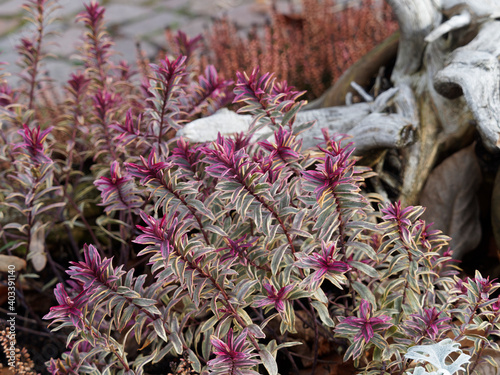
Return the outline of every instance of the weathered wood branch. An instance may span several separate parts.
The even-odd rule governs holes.
[[[471,23],[471,16],[468,11],[464,10],[463,12],[450,18],[450,19],[439,26],[435,29],[428,35],[426,36],[425,41],[429,43],[435,41],[449,32],[466,26]]]
[[[471,14],[476,21],[483,21],[487,19],[492,19],[500,17],[500,3],[496,0],[441,0],[441,9],[443,13],[450,19],[450,13],[457,14],[465,10]]]
[[[377,73],[380,67],[389,66],[397,55],[400,32],[396,32],[377,46],[376,46],[348,69],[341,76],[332,87],[327,90],[321,97],[308,104],[306,108],[313,109],[345,105],[345,98],[347,93],[355,91],[351,86],[351,82],[355,82],[363,86],[368,85],[370,81]]]
[[[398,83],[417,71],[421,68],[423,53],[426,45],[425,38],[441,21],[442,16],[433,0],[387,0],[394,12],[398,21],[401,33],[399,41],[399,48],[395,67],[391,78],[394,83]]]
[[[399,92],[395,100],[397,111],[417,125],[416,141],[401,151],[403,163],[401,175],[401,188],[399,197],[404,204],[417,204],[424,182],[441,156],[471,140],[471,123],[476,123],[483,142],[490,151],[495,152],[499,150],[500,105],[499,101],[500,70],[498,60],[500,44],[497,26],[500,22],[494,20],[500,9],[500,2],[493,0],[442,0],[441,4],[431,5],[425,1],[390,0],[402,28],[396,66],[391,78]],[[417,10],[420,6],[427,10],[422,18]],[[448,20],[439,25],[441,19]]]
[[[481,26],[478,35],[467,45],[456,50],[451,54],[449,63],[445,68],[438,72],[434,79],[434,86],[437,92],[447,98],[453,99],[463,95],[476,120],[478,129],[485,145],[491,152],[500,149],[500,64],[498,59],[500,55],[500,21],[492,21]]]
[[[315,146],[323,140],[321,129],[326,128],[331,133],[338,133],[351,135],[356,148],[356,154],[362,154],[371,149],[380,148],[402,148],[413,142],[414,126],[411,121],[399,114],[382,113],[380,112],[395,93],[395,89],[385,93],[371,103],[359,103],[349,107],[345,106],[334,107],[298,112],[296,120],[298,124],[315,120],[314,126],[298,136],[303,142],[303,147],[307,149]],[[249,128],[253,118],[248,115],[240,115],[226,109],[223,109],[211,116],[195,120],[187,125],[177,133],[192,142],[200,142],[215,141],[219,133],[223,135],[233,135],[240,132],[246,132]],[[273,133],[270,128],[263,128],[254,135],[254,140],[261,137],[271,137]]]

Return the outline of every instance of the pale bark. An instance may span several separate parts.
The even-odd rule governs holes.
[[[500,144],[500,64],[498,58],[500,54],[500,21],[492,21],[481,26],[479,33],[469,44],[454,51],[450,57],[450,63],[435,76],[434,83],[435,89],[443,96],[452,99],[463,95],[477,122],[477,126],[486,147],[491,151],[499,150]]]
[[[458,15],[454,16],[444,23],[432,31],[430,34],[426,36],[425,41],[429,43],[436,41],[439,38],[443,36],[451,31],[467,26],[471,23],[471,16],[468,11],[464,10],[463,12]]]
[[[380,113],[373,110],[384,108],[384,97],[380,96],[378,101],[371,103],[361,103],[351,106],[332,107],[307,111],[302,111],[297,114],[296,124],[315,121],[313,127],[306,132],[298,135],[298,139],[302,139],[304,149],[314,148],[323,138],[321,130],[325,128],[332,134],[337,133],[350,135],[356,147],[356,153],[361,154],[371,149],[380,148],[398,148],[405,147],[413,141],[413,125],[410,120],[398,114]],[[253,118],[248,115],[240,115],[228,110],[224,109],[211,116],[195,120],[187,125],[177,133],[193,142],[206,142],[215,141],[219,133],[226,136],[233,136],[238,133],[248,131]],[[272,137],[273,133],[270,128],[262,128],[253,137],[254,141],[260,138]],[[389,94],[394,95],[394,91],[385,94],[385,99],[389,99]]]
[[[392,76],[393,82],[397,83],[405,79],[410,75],[418,71],[421,67],[423,55],[426,43],[424,39],[440,22],[442,17],[441,13],[437,11],[437,5],[431,0],[387,0],[394,12],[398,21],[401,34],[399,42],[399,49],[395,67]]]

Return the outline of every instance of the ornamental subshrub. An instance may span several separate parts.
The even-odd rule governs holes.
[[[1,173],[1,251],[30,260],[27,271],[19,278],[29,286],[34,272],[47,280],[54,279],[56,304],[43,318],[66,339],[67,351],[46,363],[50,374],[142,374],[165,373],[170,363],[179,363],[178,373],[228,374],[297,373],[309,363],[313,375],[324,359],[341,357],[355,372],[367,374],[411,374],[416,365],[404,356],[415,345],[430,345],[449,338],[471,357],[467,371],[472,374],[481,362],[495,363],[487,352],[500,350],[493,337],[499,336],[500,302],[491,296],[500,285],[476,272],[475,278],[461,278],[448,246],[449,238],[419,219],[425,209],[386,202],[366,189],[365,181],[375,173],[357,164],[348,138],[325,131],[317,147],[305,150],[296,136],[313,124],[296,124],[295,115],[303,105],[298,91],[265,72],[237,73],[233,101],[255,117],[250,131],[205,144],[191,144],[175,134],[187,121],[217,110],[230,96],[231,82],[221,78],[211,66],[198,78],[190,67],[188,56],[168,57],[149,67],[141,82],[125,63],[112,63],[112,43],[103,24],[104,8],[92,2],[78,18],[87,28],[80,51],[84,67],[64,85],[64,101],[46,101],[50,86],[40,82],[43,58],[43,27],[33,48],[23,41],[20,48],[26,60],[26,84],[14,89],[2,82]],[[45,22],[51,1],[31,0],[25,5],[34,15],[34,24]],[[266,125],[275,132],[270,139],[255,139],[254,132]],[[70,262],[65,276],[57,262]]]

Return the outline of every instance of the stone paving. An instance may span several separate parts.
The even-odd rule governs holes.
[[[254,24],[263,24],[266,20],[270,0],[101,0],[100,4],[106,7],[105,20],[115,44],[114,50],[120,54],[121,58],[133,63],[136,56],[136,42],[140,40],[143,50],[152,57],[158,49],[166,45],[164,28],[180,29],[190,36],[196,36],[216,18],[224,14],[244,29]],[[75,17],[90,0],[55,0],[61,6],[57,11],[58,21],[50,27],[58,34],[48,39],[52,44],[47,49],[55,55],[55,59],[47,61],[46,68],[50,76],[58,81],[66,81],[79,62],[72,57],[83,32],[83,26],[75,21]],[[15,47],[21,37],[32,35],[30,26],[23,19],[24,12],[21,7],[23,0],[0,0],[0,61],[10,64],[4,70],[14,74],[17,68],[15,64],[19,57]],[[280,0],[284,3],[298,0]],[[9,80],[15,79],[15,73]]]

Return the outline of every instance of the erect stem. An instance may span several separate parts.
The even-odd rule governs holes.
[[[475,361],[470,365],[468,372],[468,373],[473,374],[475,369],[479,363],[479,361],[483,353],[483,352],[486,348],[486,342],[483,340],[481,340],[479,346],[480,344],[480,348],[478,352],[477,350]],[[491,324],[485,331],[483,336],[488,337],[494,325],[497,324],[498,320],[498,314],[495,314],[495,316],[494,321],[489,324]]]
[[[30,85],[29,94],[29,100],[28,109],[33,109],[34,99],[35,95],[35,90],[37,82],[36,80],[40,61],[41,48],[44,29],[44,10],[42,4],[38,4],[37,9],[38,16],[37,19],[37,36],[35,44],[36,45],[35,49],[34,58],[32,65],[28,67],[29,71],[30,80],[29,85]]]
[[[163,179],[159,176],[157,176],[157,181],[168,191],[181,201],[181,202],[191,213],[195,219],[198,225],[198,228],[202,234],[205,242],[208,245],[210,245],[208,234],[204,228],[200,215],[198,215],[197,211],[191,206],[188,203],[184,196],[183,196],[178,192],[171,186],[163,181]]]
[[[403,307],[406,302],[407,295],[407,291],[409,283],[408,279],[409,275],[409,267],[404,270],[405,276],[405,281],[403,289],[403,296],[401,304],[401,310],[400,310],[398,319],[400,322],[403,316]],[[413,261],[411,251],[411,249],[405,242],[400,230],[398,232],[399,238],[403,244],[404,247],[407,253],[409,263]],[[401,228],[402,225],[398,218],[398,228]]]
[[[115,346],[110,346],[110,350],[118,359],[124,368],[127,372],[130,371],[130,367],[128,365],[122,357],[116,350],[114,347]],[[134,372],[135,374],[135,371]]]
[[[340,238],[339,236],[340,247],[340,251],[342,255],[342,261],[346,264],[348,260],[347,257],[347,253],[345,240],[346,234],[345,232],[344,221],[342,217],[342,210],[340,206],[339,201],[335,192],[336,191],[331,191],[335,201],[336,210],[338,214],[339,226]],[[346,275],[349,282],[349,292],[351,296],[353,305],[355,302],[355,292],[353,286],[352,287],[353,282],[352,277],[350,272],[346,272]],[[346,313],[348,310],[348,306],[347,295],[345,301]]]
[[[240,317],[230,301],[230,298],[227,293],[223,286],[219,285],[217,281],[210,273],[206,271],[193,261],[191,260],[185,255],[182,252],[175,244],[173,248],[177,256],[178,256],[188,264],[191,269],[195,270],[200,273],[200,275],[208,279],[218,291],[219,291],[223,298],[222,302],[226,308],[241,327],[246,327],[247,325],[244,320]],[[258,343],[251,332],[249,332],[249,337],[253,345],[257,351],[261,351],[260,350]]]
[[[159,130],[157,140],[157,149],[158,155],[162,155],[161,146],[164,124],[164,118],[169,98],[169,91],[167,91],[167,93],[166,97],[164,97],[163,101],[160,115],[160,119]]]
[[[267,210],[269,211],[278,222],[284,233],[286,237],[291,250],[292,254],[295,254],[295,250],[294,248],[293,241],[283,221],[273,207],[267,203],[264,199],[256,194],[251,187],[245,182],[243,178],[240,177],[239,173],[235,170],[236,177],[237,182],[241,184],[254,198],[256,200]],[[230,167],[233,169],[235,168]]]
[[[119,160],[115,149],[115,145],[113,144],[113,140],[110,133],[108,129],[108,124],[105,117],[105,114],[102,118],[99,118],[100,124],[104,132],[104,136],[106,143],[107,147],[107,151],[109,151],[111,155],[112,160]]]
[[[92,325],[92,324],[84,320],[83,323],[85,327],[92,335],[93,336],[97,338],[100,338],[106,342],[106,345],[99,345],[104,349],[106,349],[114,355],[122,365],[123,367],[127,372],[131,370],[126,361],[117,351],[113,344],[109,344],[107,338],[100,336],[102,335],[100,331],[96,330]],[[132,372],[135,374],[135,371]]]
[[[468,320],[465,324],[462,324],[461,327],[459,335],[454,338],[454,341],[458,342],[459,340],[463,338],[466,328],[470,323],[473,319],[479,306],[479,302],[477,302],[471,310],[470,309],[471,313]]]

